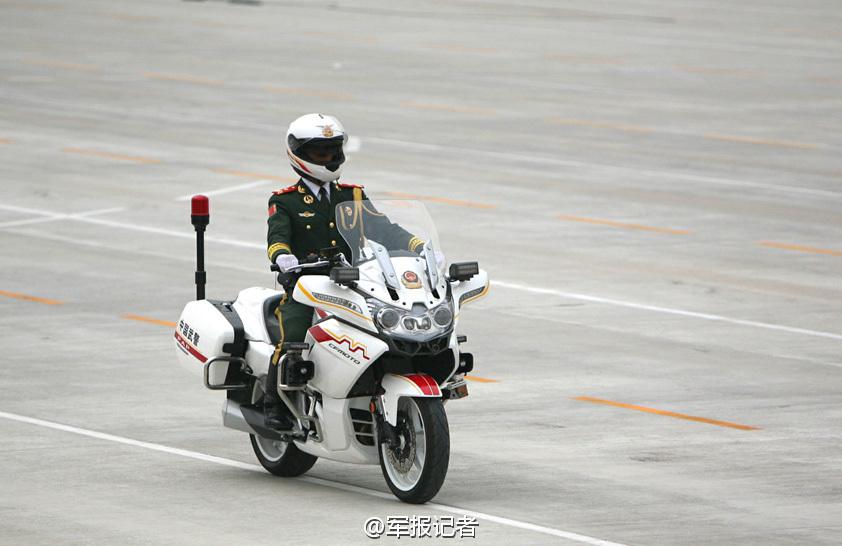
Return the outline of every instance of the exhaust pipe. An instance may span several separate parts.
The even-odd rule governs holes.
[[[242,405],[229,399],[225,401],[222,409],[223,425],[226,427],[245,432],[269,439],[283,441],[290,441],[296,439],[303,439],[306,437],[303,432],[294,430],[280,431],[265,427],[265,417],[263,412],[258,410],[254,405]]]
[[[256,434],[256,431],[249,426],[242,413],[240,404],[226,398],[222,408],[222,415],[223,425],[228,428],[252,434]]]

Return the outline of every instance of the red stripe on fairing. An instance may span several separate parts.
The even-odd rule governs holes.
[[[326,333],[323,329],[318,326],[312,326],[309,330],[315,341],[319,343],[325,342],[333,339],[333,337]]]
[[[333,341],[340,345],[347,344],[349,351],[353,353],[358,351],[362,353],[363,358],[366,360],[370,360],[370,358],[367,354],[366,349],[360,346],[353,347],[352,340],[345,336],[341,339],[336,338],[321,328],[317,325],[310,328],[309,331],[316,341],[316,342],[321,343],[327,341]]]
[[[423,394],[440,396],[441,392],[438,385],[432,377],[426,374],[410,374],[403,376],[414,382],[421,390]]]
[[[322,319],[328,316],[328,313],[320,309],[316,308],[315,311],[319,318]]]
[[[175,332],[175,338],[177,342],[180,346],[186,350],[193,356],[201,362],[205,363],[208,359],[203,355],[191,345],[177,332]]]

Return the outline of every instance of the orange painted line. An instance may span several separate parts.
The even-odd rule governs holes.
[[[640,126],[628,125],[615,123],[590,120],[562,118],[551,118],[549,122],[559,125],[569,125],[618,130],[627,132],[631,132],[645,134],[653,133],[654,129]]]
[[[223,168],[215,168],[211,170],[216,173],[246,178],[274,180],[287,183],[295,183],[299,179],[291,177],[285,177],[262,173],[248,172]]]
[[[483,383],[496,383],[500,381],[488,378],[481,377],[473,375],[466,375],[465,378],[466,380],[478,382]]]
[[[387,191],[386,194],[394,197],[405,199],[410,199],[426,201],[452,205],[471,208],[486,209],[493,209],[497,208],[497,205],[461,200],[432,196],[427,196]]]
[[[760,427],[745,425],[724,421],[689,415],[663,410],[628,404],[585,396],[582,396],[573,398],[576,400],[612,406],[665,416],[686,420],[693,421],[746,431],[755,430],[760,430]]]
[[[341,100],[353,100],[354,97],[345,93],[308,89],[273,86],[267,86],[263,88],[271,93],[290,94],[308,96]]]
[[[126,161],[147,164],[154,164],[161,163],[161,161],[157,159],[144,157],[123,155],[89,149],[74,148],[70,147],[62,149],[63,152],[89,156],[98,157],[122,161]]]
[[[210,79],[192,76],[190,75],[157,73],[153,72],[144,73],[144,77],[151,79],[189,83],[204,85],[218,86],[223,84],[223,82],[219,80]]]
[[[679,235],[685,235],[691,232],[687,230],[657,227],[630,223],[619,222],[610,220],[562,215],[557,219],[568,221],[611,226],[625,229],[636,230],[649,231],[668,234]]]
[[[149,323],[169,327],[176,327],[176,322],[166,321],[160,320],[142,316],[131,314],[124,314],[121,318],[128,320],[130,320]]]
[[[772,139],[768,139],[736,135],[732,135],[713,133],[708,133],[703,135],[704,139],[753,144],[784,148],[807,149],[816,149],[818,146],[814,144],[791,141]]]
[[[412,101],[406,101],[400,104],[405,107],[417,109],[444,111],[458,113],[464,113],[490,115],[495,114],[494,110],[482,108],[458,106],[424,103],[419,103]]]
[[[18,293],[11,292],[0,290],[0,295],[5,296],[11,298],[34,302],[43,304],[48,305],[61,305],[65,302],[49,299]]]
[[[782,243],[771,241],[762,241],[757,244],[768,247],[794,251],[808,253],[820,254],[836,256],[842,256],[842,251],[827,249],[798,245]]]
[[[35,59],[30,59],[25,61],[28,64],[73,70],[89,72],[93,72],[101,70],[98,67],[84,64],[63,62],[51,60]]]
[[[0,145],[4,145],[9,144],[12,142],[10,139],[2,138],[0,138]]]

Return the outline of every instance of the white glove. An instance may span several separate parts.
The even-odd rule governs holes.
[[[290,270],[299,264],[299,262],[296,256],[292,254],[279,254],[275,260],[276,265],[283,271],[281,272],[286,272]]]

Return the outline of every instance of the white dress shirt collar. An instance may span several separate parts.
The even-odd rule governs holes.
[[[332,183],[326,183],[322,186],[319,185],[303,177],[302,180],[316,198],[318,200],[319,196],[319,192],[322,187],[324,187],[327,193],[328,200],[330,199],[331,187]]]

